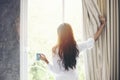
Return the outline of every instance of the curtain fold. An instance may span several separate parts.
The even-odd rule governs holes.
[[[118,0],[83,0],[83,23],[84,27],[83,28],[84,34],[84,38],[85,40],[94,35],[100,25],[99,18],[98,16],[100,15],[104,15],[106,17],[107,21],[107,22],[106,26],[98,40],[99,41],[96,41],[94,48],[91,50],[86,51],[86,54],[84,54],[85,59],[86,73],[86,80],[119,80],[119,17],[118,4]]]

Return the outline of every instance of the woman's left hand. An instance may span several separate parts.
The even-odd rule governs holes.
[[[40,57],[40,59],[44,61],[48,64],[49,62],[44,54],[41,54]]]

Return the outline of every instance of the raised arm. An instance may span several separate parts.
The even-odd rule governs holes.
[[[101,34],[103,29],[104,29],[106,22],[104,17],[103,16],[99,16],[101,24],[99,28],[95,34],[94,37],[95,42],[99,37]]]

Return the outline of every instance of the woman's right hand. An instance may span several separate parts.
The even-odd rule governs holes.
[[[101,16],[99,16],[99,17],[101,24],[99,27],[99,28],[95,34],[94,36],[95,42],[101,34],[103,29],[104,29],[106,22],[105,17]]]
[[[106,22],[106,21],[105,17],[100,15],[99,17],[101,24],[105,24]]]

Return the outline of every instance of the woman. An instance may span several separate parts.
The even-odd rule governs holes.
[[[101,16],[100,17],[101,24],[97,32],[95,33],[94,37],[90,38],[86,41],[83,42],[79,44],[77,44],[74,38],[72,29],[70,25],[66,23],[64,23],[59,26],[57,31],[58,35],[58,42],[56,46],[54,47],[53,47],[52,51],[53,55],[52,53],[53,57],[53,65],[49,63],[49,62],[45,56],[46,55],[41,54],[41,60],[45,61],[48,65],[48,67],[54,74],[55,72],[55,76],[56,80],[78,80],[78,76],[76,68],[77,58],[80,52],[87,49],[92,47],[94,46],[94,42],[97,40],[100,35],[101,34],[106,22],[105,23],[105,18]]]

